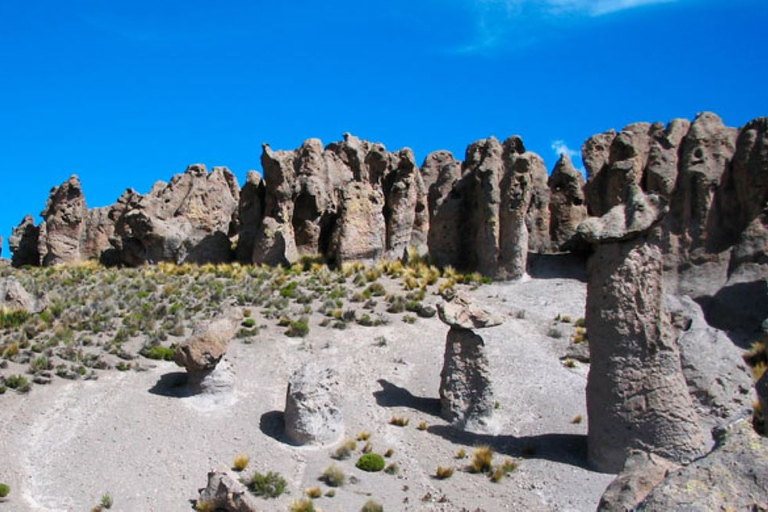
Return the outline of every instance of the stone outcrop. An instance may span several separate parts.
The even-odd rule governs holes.
[[[383,257],[401,258],[410,246],[415,246],[421,253],[426,251],[428,219],[426,191],[412,151],[407,148],[391,154],[380,144],[363,141],[346,133],[343,141],[331,144],[324,148],[318,139],[309,139],[296,151],[274,151],[266,144],[262,156],[265,183],[264,224],[269,227],[258,231],[252,261],[271,263],[290,263],[302,255],[322,255],[329,261],[340,263],[349,260],[374,261]]]
[[[679,470],[670,473],[667,478],[657,485],[639,505],[637,509],[649,512],[677,510],[700,512],[716,510],[768,510],[768,439],[756,434],[747,419],[715,432],[716,447],[706,456]]]
[[[291,375],[287,390],[284,414],[285,426],[285,434],[289,441],[298,445],[313,444],[325,444],[337,441],[344,434],[343,399],[340,378],[337,372],[331,368],[322,368],[312,361],[303,365]]]
[[[589,178],[585,188],[585,197],[591,215],[600,216],[619,203],[625,202],[630,185],[637,185],[646,192],[660,195],[669,205],[670,212],[663,220],[658,236],[664,257],[664,277],[670,293],[690,296],[703,305],[709,320],[721,328],[751,330],[768,314],[768,264],[768,232],[763,207],[768,196],[768,181],[765,171],[768,166],[768,118],[756,119],[739,130],[725,126],[720,118],[711,113],[701,113],[693,122],[677,119],[667,125],[642,123],[630,125],[618,133],[612,131],[592,137],[584,145],[582,152]]]
[[[502,320],[473,305],[468,297],[459,294],[452,300],[438,305],[439,318],[450,327],[447,337],[439,392],[442,417],[456,428],[476,432],[494,432],[496,427],[493,416],[494,410],[494,394],[484,340],[475,330],[499,325]]]
[[[586,317],[591,363],[587,384],[588,434],[588,458],[596,469],[607,472],[619,472],[624,465],[629,450],[636,449],[652,452],[675,461],[687,461],[700,454],[704,442],[694,407],[681,370],[680,355],[665,307],[665,294],[662,279],[662,253],[652,231],[666,212],[661,197],[643,194],[633,183],[625,203],[619,203],[599,218],[588,219],[577,230],[595,249],[588,261],[588,283]]]
[[[29,313],[38,313],[45,309],[45,300],[36,297],[31,294],[13,277],[9,277],[11,276],[0,279],[0,308],[12,311],[23,311]]]
[[[701,307],[689,297],[666,296],[666,305],[676,333],[681,356],[682,371],[700,417],[709,430],[734,417],[739,416],[753,404],[752,377],[742,357],[742,352],[728,337],[725,332],[709,326],[706,322]]]
[[[264,181],[256,171],[250,171],[247,176],[247,180],[240,192],[237,214],[238,238],[236,253],[237,260],[243,263],[249,263],[253,260],[255,240],[263,221],[265,188]]]
[[[209,472],[207,486],[199,491],[199,496],[196,509],[203,510],[202,504],[212,507],[205,510],[213,510],[227,512],[255,512],[259,511],[258,501],[239,480],[237,476],[229,471],[219,470]]]
[[[12,266],[19,267],[26,265],[39,266],[41,262],[40,254],[38,246],[39,240],[39,229],[35,224],[34,219],[31,215],[27,215],[18,226],[14,228],[12,234],[9,238],[8,242],[12,255]]]
[[[768,421],[766,421],[766,416],[768,416],[768,371],[765,371],[755,385],[756,392],[760,406],[760,414],[762,422],[761,428],[763,436],[768,436]]]
[[[548,184],[550,191],[550,220],[549,229],[553,248],[562,249],[566,248],[568,243],[575,234],[578,227],[587,217],[587,209],[583,191],[585,182],[582,173],[576,170],[567,154],[562,154],[549,178]]]
[[[621,472],[611,483],[602,496],[597,509],[598,512],[629,512],[635,510],[636,506],[652,491],[655,486],[665,479],[670,472],[677,470],[680,466],[662,457],[642,451],[631,451]]]
[[[83,259],[80,254],[81,242],[85,237],[85,219],[87,215],[87,207],[79,179],[74,175],[68,180],[59,186],[52,189],[44,210],[41,214],[44,220],[40,226],[39,247],[43,266],[79,261]]]
[[[174,362],[178,365],[185,368],[187,372],[187,387],[192,393],[209,392],[215,392],[231,386],[231,380],[230,370],[227,365],[220,366],[220,362],[226,353],[229,343],[236,331],[236,326],[230,318],[223,317],[196,327],[191,337],[177,347],[174,356]]]
[[[227,168],[217,167],[209,174],[204,165],[192,165],[182,174],[174,176],[170,183],[157,182],[149,194],[142,196],[129,191],[120,201],[122,212],[116,222],[115,235],[112,242],[123,263],[132,266],[163,261],[182,263],[228,262],[232,260],[232,221],[238,206],[239,188],[236,179]]]

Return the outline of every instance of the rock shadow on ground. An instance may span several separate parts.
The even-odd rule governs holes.
[[[433,398],[415,396],[407,389],[396,385],[384,379],[379,379],[378,381],[382,389],[373,393],[378,405],[382,407],[407,407],[433,416],[440,417],[441,408],[439,399]]]

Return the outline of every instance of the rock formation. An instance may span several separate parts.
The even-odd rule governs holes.
[[[222,317],[197,327],[190,338],[177,347],[174,358],[176,364],[187,369],[187,387],[192,393],[209,392],[214,392],[230,388],[232,379],[229,368],[218,365],[227,351],[228,344],[234,335],[236,330],[235,324],[228,317]]]
[[[247,488],[241,483],[237,477],[229,471],[220,470],[208,472],[208,482],[206,487],[199,490],[199,498],[197,507],[198,511],[203,509],[200,503],[206,504],[212,510],[227,512],[256,512],[260,510],[257,499],[249,493]]]
[[[14,228],[12,234],[9,238],[8,242],[12,255],[12,266],[19,267],[26,265],[39,266],[41,262],[40,254],[38,246],[39,240],[39,228],[35,226],[34,218],[30,215],[27,215],[18,226]]]
[[[439,392],[442,416],[455,427],[463,430],[483,432],[493,432],[496,427],[493,420],[494,404],[494,396],[484,339],[475,330],[501,324],[502,320],[473,305],[468,297],[460,294],[450,300],[437,306],[440,319],[450,327],[447,337]]]
[[[721,328],[750,330],[768,315],[768,289],[766,285],[768,253],[766,219],[761,209],[768,196],[768,180],[764,171],[768,166],[768,118],[756,119],[739,130],[724,126],[721,119],[712,113],[701,113],[693,123],[678,118],[667,125],[642,123],[630,125],[618,133],[612,131],[592,137],[583,145],[583,158],[589,177],[584,194],[591,215],[600,216],[614,206],[625,201],[629,184],[634,184],[667,200],[671,210],[663,221],[658,236],[664,257],[664,278],[670,293],[690,296],[703,305],[708,318],[716,321]]]
[[[629,455],[621,472],[610,484],[601,498],[598,508],[598,512],[627,512],[635,510],[635,508],[653,489],[657,485],[667,477],[670,472],[677,470],[680,466],[662,457],[642,451],[632,451]]]
[[[170,183],[158,182],[145,197],[129,191],[119,203],[123,212],[116,221],[115,234],[112,241],[123,263],[132,266],[163,261],[201,263],[210,262],[214,263],[231,261],[233,257],[232,246],[232,221],[238,206],[239,188],[236,179],[228,169],[218,166],[209,174],[204,165],[192,165],[182,174],[174,176]]]
[[[720,429],[715,433],[716,447],[712,452],[681,469],[670,473],[667,478],[657,485],[639,505],[637,509],[649,512],[677,510],[700,512],[716,510],[768,510],[768,496],[765,491],[768,486],[768,439],[757,435],[748,420],[742,420],[728,427]]]
[[[564,248],[574,235],[579,225],[587,216],[587,210],[584,197],[584,178],[581,172],[576,170],[567,154],[562,154],[549,179],[548,184],[550,191],[550,222],[549,226],[552,245],[556,248]]]
[[[761,377],[757,382],[755,386],[760,407],[762,423],[762,433],[764,436],[768,436],[768,421],[766,421],[766,416],[768,416],[768,371],[765,371]]]
[[[13,277],[0,278],[0,308],[12,311],[23,311],[29,313],[40,313],[45,307],[45,300],[37,298],[32,295]]]
[[[676,461],[686,461],[699,454],[704,444],[694,407],[681,371],[679,351],[665,309],[662,275],[662,253],[652,231],[666,212],[663,199],[657,196],[643,194],[635,184],[630,184],[626,202],[614,206],[599,218],[590,218],[579,227],[578,233],[596,247],[588,262],[588,280],[586,323],[589,339],[591,366],[587,384],[588,434],[588,458],[596,469],[607,472],[620,472],[630,449],[646,450]]]
[[[255,240],[263,219],[265,188],[263,178],[255,171],[250,171],[247,176],[247,180],[240,192],[237,214],[238,238],[236,253],[237,260],[243,263],[249,263],[253,260]]]
[[[338,373],[330,368],[322,368],[313,362],[309,362],[300,367],[291,375],[287,390],[284,414],[286,438],[297,445],[314,444],[325,444],[334,442],[342,436],[344,431],[344,423],[342,407],[343,397]]]
[[[689,297],[666,296],[666,309],[671,314],[673,328],[677,331],[676,335],[681,357],[682,371],[700,417],[709,430],[734,417],[739,416],[753,404],[752,377],[742,357],[742,352],[724,332],[709,326],[706,322],[701,307]]]

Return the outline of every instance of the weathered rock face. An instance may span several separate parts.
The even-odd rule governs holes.
[[[208,482],[206,487],[199,490],[198,510],[202,508],[199,503],[210,504],[212,510],[227,512],[257,512],[259,509],[258,504],[258,500],[248,492],[247,488],[238,480],[237,476],[228,471],[219,470],[221,471],[212,471],[208,473]]]
[[[706,456],[679,470],[670,473],[668,477],[658,484],[638,506],[638,510],[651,512],[658,511],[683,510],[697,512],[717,510],[768,510],[768,499],[766,493],[768,486],[768,439],[757,435],[746,420],[716,432],[716,448]]]
[[[680,468],[677,464],[656,455],[640,451],[632,451],[628,457],[623,469],[616,479],[612,481],[601,498],[598,508],[598,512],[631,512],[652,491],[654,487],[666,478],[669,473]]]
[[[459,295],[451,301],[440,304],[438,308],[440,319],[450,327],[447,337],[440,387],[441,415],[456,428],[476,432],[494,432],[496,428],[493,416],[494,408],[494,394],[484,340],[474,329],[499,325],[501,320],[472,304],[467,297]]]
[[[264,181],[256,171],[249,171],[247,180],[240,192],[237,214],[238,238],[236,253],[237,260],[243,263],[250,263],[253,259],[255,241],[260,227],[261,227],[264,213],[264,200],[265,190]]]
[[[324,148],[318,139],[309,139],[296,151],[274,151],[265,144],[262,159],[265,181],[265,224],[269,224],[270,231],[258,230],[252,261],[274,263],[292,262],[301,255],[323,255],[327,260],[340,263],[349,260],[375,260],[385,256],[391,258],[401,258],[411,245],[421,252],[425,252],[428,224],[426,191],[412,151],[407,148],[391,154],[381,144],[371,143],[346,134],[343,141],[331,144]]]
[[[149,194],[142,196],[129,193],[124,207],[125,211],[119,218],[112,241],[123,263],[130,265],[168,261],[183,263],[227,262],[232,260],[231,224],[238,206],[239,190],[235,177],[226,168],[216,167],[210,174],[203,165],[192,165],[183,174],[174,176],[170,183],[157,182]]]
[[[43,266],[79,261],[83,258],[80,252],[81,241],[85,238],[85,219],[87,215],[87,207],[78,176],[74,176],[58,187],[52,188],[45,210],[41,214],[44,220],[40,226],[39,247]]]
[[[738,415],[751,407],[753,402],[752,377],[742,357],[742,351],[736,347],[724,332],[711,327],[707,324],[700,306],[688,297],[666,296],[667,311],[671,314],[673,326],[678,333],[677,340],[681,355],[682,371],[700,417],[709,430]]]
[[[644,195],[633,184],[627,203],[615,206],[602,217],[589,219],[578,230],[589,243],[597,245],[588,262],[588,280],[586,323],[589,340],[591,366],[587,384],[587,406],[589,419],[588,454],[590,462],[596,469],[607,472],[620,472],[630,449],[638,449],[658,454],[675,461],[687,461],[700,454],[704,441],[697,420],[697,416],[681,370],[680,355],[665,307],[665,295],[662,280],[662,253],[649,230],[660,221],[665,212],[657,197]]]
[[[28,313],[40,313],[45,307],[45,301],[37,298],[32,295],[13,277],[0,278],[0,308],[15,311],[24,311]]]
[[[562,250],[575,234],[578,227],[587,217],[587,210],[584,197],[584,179],[581,173],[575,169],[567,154],[563,154],[557,163],[549,179],[548,184],[550,191],[550,222],[549,226],[551,239],[553,247]]]
[[[39,238],[39,228],[35,226],[34,219],[31,215],[27,215],[18,226],[14,228],[11,236],[8,241],[10,249],[12,253],[12,266],[19,267],[26,265],[39,266],[41,262],[40,254],[38,246]]]
[[[609,132],[588,139],[582,150],[589,177],[584,192],[591,215],[600,216],[616,205],[626,201],[630,186],[636,185],[665,199],[670,208],[658,236],[664,255],[665,280],[670,293],[689,295],[704,305],[708,318],[722,328],[751,330],[768,314],[768,287],[764,284],[768,274],[768,234],[763,208],[768,195],[768,118],[756,119],[739,130],[724,126],[720,118],[711,113],[701,113],[693,123],[678,118],[667,125],[641,123],[628,126],[619,133]]]
[[[234,322],[226,316],[197,327],[190,338],[177,347],[174,358],[176,364],[187,369],[187,386],[194,393],[221,390],[230,379],[223,375],[214,375],[220,362],[226,353],[229,342],[235,334],[236,328]],[[229,373],[229,368],[222,368],[222,373]]]
[[[343,399],[338,372],[330,368],[322,368],[313,362],[309,362],[301,367],[292,374],[288,385],[284,415],[286,436],[292,442],[299,445],[332,443],[340,438],[344,431],[344,424],[342,407]]]
[[[549,190],[546,185],[547,172],[543,162],[537,154],[526,152],[520,137],[511,137],[502,144],[494,138],[478,141],[469,146],[461,169],[449,154],[441,152],[430,155],[424,166],[428,176],[430,221],[429,252],[439,265],[451,265],[461,269],[471,269],[496,278],[518,278],[525,273],[528,250],[546,250],[549,246]]]

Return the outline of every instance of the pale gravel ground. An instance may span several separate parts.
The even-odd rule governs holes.
[[[279,331],[263,332],[251,346],[234,340],[227,356],[236,374],[236,389],[230,396],[178,398],[155,388],[162,376],[181,371],[172,363],[160,362],[145,372],[100,372],[99,381],[65,382],[57,378],[51,386],[35,386],[27,397],[10,391],[0,399],[0,480],[9,483],[13,492],[0,506],[0,511],[88,511],[106,491],[113,495],[116,511],[188,512],[210,468],[230,464],[239,452],[251,455],[249,470],[278,471],[288,480],[290,493],[276,500],[263,501],[263,510],[285,511],[307,486],[324,485],[316,479],[332,461],[329,448],[295,448],[276,439],[275,424],[283,407],[288,374],[308,358],[339,369],[346,389],[345,414],[347,435],[354,437],[362,429],[372,432],[374,451],[396,450],[392,460],[400,465],[400,475],[368,474],[354,468],[355,457],[337,464],[360,481],[338,488],[336,498],[321,498],[315,502],[323,511],[357,511],[368,498],[378,499],[388,511],[449,511],[474,510],[592,511],[612,476],[585,470],[586,416],[581,424],[570,423],[574,415],[585,415],[586,366],[567,369],[559,359],[568,340],[549,338],[546,333],[556,315],[584,316],[585,283],[557,278],[486,285],[472,293],[479,303],[507,318],[503,325],[482,331],[487,345],[499,406],[500,434],[495,437],[456,433],[434,414],[447,327],[435,318],[407,325],[397,316],[390,325],[374,328],[351,325],[345,332],[318,327],[314,317],[310,336],[304,340],[287,338]],[[503,456],[520,457],[523,450],[535,452],[498,485],[461,469],[468,463],[453,459],[458,448],[488,442]],[[431,478],[438,464],[458,467],[452,478],[442,481]],[[411,425],[402,429],[388,424],[391,415],[409,416]],[[376,346],[375,337],[386,336],[386,347]],[[426,432],[415,428],[422,419],[430,425]],[[515,316],[523,308],[525,319]]]

